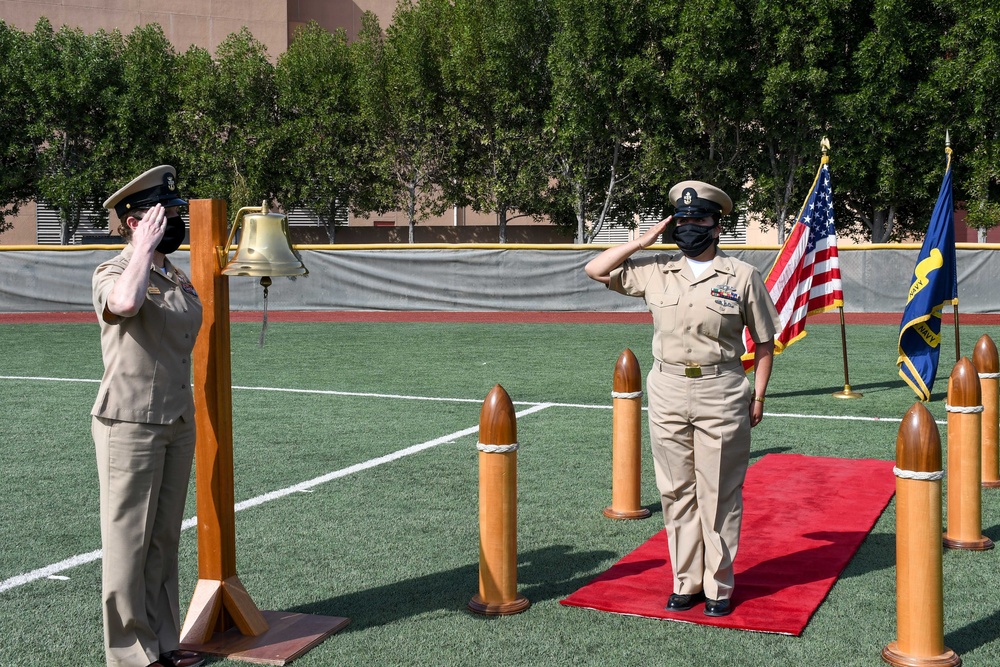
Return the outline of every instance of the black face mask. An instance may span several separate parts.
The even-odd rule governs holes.
[[[681,250],[686,256],[694,258],[700,255],[708,249],[714,242],[714,238],[713,231],[715,227],[705,227],[700,225],[688,223],[677,226],[673,234],[675,242]]]
[[[174,216],[166,219],[166,225],[163,237],[155,250],[165,255],[172,253],[178,249],[183,242],[185,235],[185,226],[181,216]]]

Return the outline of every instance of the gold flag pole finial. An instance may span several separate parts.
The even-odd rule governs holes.
[[[949,130],[946,129],[945,146],[945,152],[949,157],[952,153],[950,134]]]
[[[827,154],[830,148],[830,143],[828,138],[824,136],[821,140],[820,145],[822,153],[821,164],[826,164],[829,162],[829,158]]]

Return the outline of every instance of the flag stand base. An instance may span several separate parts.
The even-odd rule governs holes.
[[[852,391],[850,384],[845,384],[843,391],[833,392],[832,395],[833,397],[843,399],[855,399],[863,397],[863,393],[859,392]]]

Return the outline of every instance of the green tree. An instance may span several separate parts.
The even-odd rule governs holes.
[[[262,200],[272,201],[280,188],[279,177],[281,166],[273,154],[277,121],[274,67],[268,59],[265,47],[244,27],[239,32],[231,34],[219,45],[215,61],[205,49],[193,47],[177,58],[177,83],[180,100],[179,108],[170,116],[172,152],[177,158],[178,175],[188,196],[198,198],[221,198],[229,201],[231,217],[242,207],[255,205]]]
[[[637,185],[639,157],[644,142],[641,132],[645,118],[645,99],[639,92],[647,80],[651,61],[643,56],[649,39],[645,0],[552,0],[555,30],[547,60],[552,82],[551,104],[546,113],[546,133],[550,135],[555,187],[550,190],[554,204],[571,213],[567,218],[574,225],[577,243],[589,243],[604,227],[612,210],[617,220],[632,225],[635,199],[627,196]],[[562,222],[558,207],[548,211],[554,222]]]
[[[967,222],[970,226],[985,230],[1000,224],[1000,85],[997,80],[1000,69],[1000,16],[995,3],[983,0],[955,0],[945,5],[955,19],[943,33],[941,46],[932,77],[938,100],[953,100],[954,112],[940,120],[951,129],[956,151],[956,199],[966,198]]]
[[[160,164],[169,164],[174,160],[171,151],[168,117],[180,105],[174,78],[176,53],[158,24],[147,24],[135,28],[125,39],[117,70],[120,77],[117,86],[119,97],[109,118],[110,124],[107,131],[114,135],[116,150],[110,168],[115,182],[124,183],[140,173]]]
[[[448,188],[453,184],[475,211],[493,211],[497,217],[500,243],[506,243],[506,228],[512,212],[517,210],[519,215],[538,215],[547,181],[549,148],[543,130],[544,111],[549,107],[550,81],[546,65],[547,51],[551,36],[549,9],[546,0],[455,0],[450,29],[451,49],[443,71],[446,88],[452,97],[454,154],[461,157],[450,169],[450,182],[441,185]]]
[[[10,229],[11,225],[6,218],[17,215],[20,207],[34,196],[34,186],[37,165],[35,147],[30,139],[29,124],[34,113],[34,100],[24,69],[28,46],[27,39],[23,32],[12,28],[0,20],[0,86],[4,92],[4,101],[0,108],[0,126],[3,130],[0,134],[0,232]]]
[[[852,49],[851,88],[840,95],[837,125],[830,137],[833,144],[831,162],[835,178],[835,202],[838,228],[856,238],[880,243],[905,237],[926,228],[944,169],[943,138],[955,107],[937,93],[930,80],[933,63],[941,54],[940,39],[953,19],[942,13],[934,0],[877,0],[872,8],[869,26],[856,48]]]
[[[850,67],[849,53],[853,50],[860,27],[855,19],[852,0],[831,0],[821,3],[804,0],[774,0],[755,4],[750,12],[754,55],[752,84],[757,92],[751,105],[754,120],[750,126],[759,145],[751,171],[751,183],[747,191],[747,210],[777,224],[779,243],[784,243],[787,225],[793,222],[813,180],[820,158],[820,141],[830,130],[835,110],[831,100],[844,90]]]
[[[760,146],[753,110],[761,92],[753,87],[753,65],[761,56],[756,50],[748,3],[737,0],[650,0],[649,19],[656,47],[647,55],[656,71],[646,90],[649,117],[643,135],[644,210],[660,216],[670,208],[668,193],[671,186],[681,180],[694,179],[710,182],[724,189],[738,202],[751,170],[750,161]]]
[[[420,220],[443,211],[447,205],[446,190],[440,184],[448,182],[448,168],[451,145],[451,128],[445,110],[448,103],[441,67],[448,53],[448,34],[442,27],[449,24],[452,7],[448,0],[422,0],[418,5],[406,0],[398,6],[391,24],[383,37],[374,15],[366,14],[357,46],[358,76],[362,119],[373,164],[387,185],[379,208],[404,210],[407,214],[409,243],[414,243],[414,226]]]
[[[329,33],[314,22],[297,30],[289,48],[278,60],[275,72],[278,120],[271,153],[279,184],[277,197],[286,209],[297,207],[308,209],[325,221],[330,242],[335,242],[335,221],[338,214],[346,209],[364,183],[356,97],[354,93],[351,53],[344,30]]]
[[[78,227],[83,213],[92,212],[107,220],[107,214],[102,205],[114,176],[114,159],[119,155],[118,136],[112,129],[117,106],[130,103],[121,96],[120,54],[125,45],[120,33],[99,32],[91,35],[65,27],[56,32],[44,17],[29,36],[24,62],[26,76],[34,102],[31,106],[30,138],[36,148],[39,170],[35,190],[36,196],[60,212],[62,244],[67,244]]]

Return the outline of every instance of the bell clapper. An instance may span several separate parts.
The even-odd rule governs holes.
[[[263,347],[267,325],[268,315],[267,301],[268,297],[268,287],[272,284],[272,280],[269,276],[265,276],[260,279],[260,284],[263,288],[263,317],[262,328],[259,340],[259,346]]]

